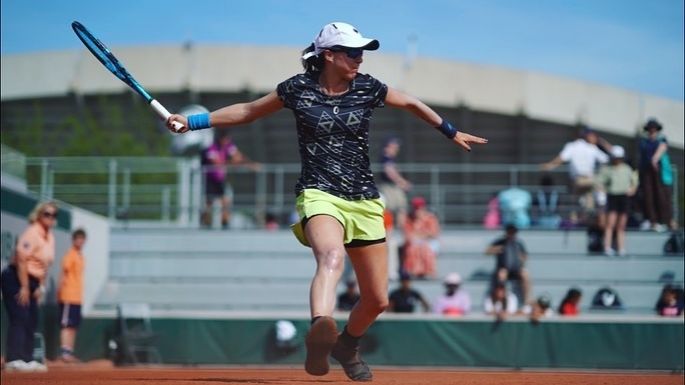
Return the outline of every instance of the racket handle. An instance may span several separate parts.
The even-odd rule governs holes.
[[[169,112],[164,106],[155,99],[153,99],[150,103],[150,105],[155,112],[161,117],[165,120],[168,119],[171,114]],[[173,126],[175,131],[178,132],[184,127],[181,123],[177,122],[172,122],[172,126]]]

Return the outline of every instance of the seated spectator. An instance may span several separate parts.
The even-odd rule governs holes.
[[[264,228],[269,231],[273,231],[278,230],[280,226],[279,225],[276,215],[272,213],[268,213],[265,215],[265,219]]]
[[[663,289],[659,300],[656,305],[655,309],[658,315],[666,317],[673,317],[682,316],[684,307],[683,299],[678,297],[678,288],[668,284],[663,287]]]
[[[577,316],[580,312],[580,306],[579,306],[582,295],[582,291],[577,288],[570,288],[559,307],[559,314],[565,316]]]
[[[505,235],[494,241],[484,252],[488,255],[492,255],[496,256],[496,260],[495,283],[504,283],[508,280],[515,280],[520,281],[523,289],[523,295],[522,302],[526,304],[528,297],[531,285],[528,272],[524,267],[528,257],[525,247],[522,241],[517,238],[518,229],[514,224],[508,224],[505,229]]]
[[[471,308],[471,300],[469,295],[465,290],[460,289],[462,282],[461,276],[457,273],[450,273],[445,278],[444,283],[446,291],[445,294],[437,298],[434,303],[433,309],[433,313],[454,316],[459,316],[467,314]]]
[[[483,225],[485,229],[496,229],[500,227],[501,222],[498,196],[496,192],[495,194],[493,194],[488,202],[487,211],[484,217],[483,221]]]
[[[529,212],[532,202],[532,198],[529,192],[517,187],[512,187],[499,193],[498,200],[500,205],[501,219],[502,223],[511,223],[515,225],[519,228],[529,228],[531,222]]]
[[[430,306],[428,303],[420,293],[411,287],[411,277],[406,273],[402,273],[400,277],[401,282],[401,286],[390,293],[388,311],[399,313],[414,313],[417,302],[421,303],[424,312],[430,312]]]
[[[503,320],[508,315],[516,314],[518,307],[518,301],[515,295],[507,291],[506,284],[498,281],[490,291],[484,302],[484,310],[486,314],[495,316],[499,320]]]
[[[350,311],[355,306],[358,301],[360,297],[356,280],[352,279],[348,279],[346,282],[346,290],[338,296],[337,301],[337,309],[341,311]]]
[[[436,256],[439,250],[439,242],[438,238],[440,231],[439,223],[437,217],[426,208],[426,200],[421,197],[416,197],[411,200],[412,210],[404,224],[405,244],[403,250],[403,270],[415,277],[434,277],[436,273]]]
[[[547,295],[543,295],[539,297],[532,303],[527,305],[522,309],[522,313],[528,315],[531,322],[536,323],[542,318],[550,317],[555,314],[551,307],[551,300]]]
[[[615,290],[608,287],[604,287],[599,289],[593,298],[592,303],[592,308],[598,310],[614,310],[623,309],[623,304],[618,294]]]

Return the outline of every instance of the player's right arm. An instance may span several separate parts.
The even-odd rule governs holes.
[[[239,103],[224,107],[210,113],[209,118],[211,127],[222,128],[249,123],[255,120],[266,116],[277,111],[283,107],[283,103],[274,90],[263,97],[248,103]],[[176,132],[172,125],[172,122],[180,122],[185,128],[180,132],[188,132],[188,121],[185,116],[174,114],[169,117],[166,124],[168,129],[173,132]]]

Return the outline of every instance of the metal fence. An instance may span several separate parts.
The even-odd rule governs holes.
[[[58,199],[109,217],[115,225],[140,226],[146,225],[190,227],[199,226],[200,214],[205,205],[203,168],[198,158],[128,157],[55,157],[35,158],[23,159],[24,167],[23,173],[29,190],[39,192],[42,197]],[[538,165],[514,164],[444,164],[410,163],[397,165],[413,184],[411,196],[420,195],[426,197],[430,206],[438,215],[443,225],[472,225],[481,223],[491,196],[514,185],[533,194],[540,189],[539,181],[543,173]],[[257,172],[238,166],[230,166],[228,170],[230,187],[229,192],[233,202],[233,226],[248,228],[261,226],[267,213],[274,216],[285,225],[294,208],[295,195],[293,189],[300,172],[300,164],[265,164]],[[554,187],[560,196],[559,213],[565,216],[575,205],[567,186],[567,169],[563,167],[547,173],[556,181]],[[678,213],[678,192],[674,191],[674,212]],[[377,175],[381,165],[374,165],[373,170]],[[3,150],[3,171],[6,165]],[[531,215],[535,218],[535,207]]]

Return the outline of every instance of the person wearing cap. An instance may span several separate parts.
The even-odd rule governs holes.
[[[661,132],[663,128],[661,123],[655,119],[650,119],[643,127],[644,134],[639,139],[639,164],[640,188],[643,198],[642,207],[645,220],[641,227],[644,231],[650,229],[660,232],[667,230],[668,226],[676,227],[672,220],[673,215],[672,210],[671,186],[673,183],[671,167],[667,152],[668,146],[666,137]]]
[[[359,340],[388,304],[387,254],[382,203],[370,169],[369,152],[369,126],[374,110],[386,105],[406,110],[436,129],[454,143],[470,151],[472,144],[484,144],[487,140],[460,131],[421,101],[388,86],[372,76],[360,73],[364,52],[380,48],[378,40],[366,38],[354,27],[346,23],[334,22],[326,25],[317,33],[312,44],[304,50],[301,59],[305,71],[278,84],[275,90],[252,102],[234,104],[206,114],[198,114],[187,117],[176,114],[169,116],[167,127],[172,130],[175,121],[183,126],[180,132],[211,127],[223,128],[248,123],[284,108],[292,110],[295,118],[301,163],[301,175],[295,187],[297,209],[301,220],[292,227],[299,242],[312,248],[317,264],[310,291],[311,327],[305,339],[306,348],[305,371],[312,375],[326,375],[329,371],[329,355],[339,362],[350,379],[357,381],[372,380],[372,372],[359,355]],[[343,263],[346,251],[355,269],[360,288],[360,300],[350,313],[348,321],[340,335],[332,315],[335,307],[335,290],[343,270]]]
[[[382,171],[380,177],[379,190],[385,201],[386,209],[390,210],[396,218],[398,226],[401,228],[404,224],[406,217],[408,203],[406,194],[411,190],[412,185],[399,171],[396,164],[396,160],[400,150],[401,144],[399,138],[395,137],[391,137],[386,140],[381,157]]]
[[[424,312],[430,312],[430,306],[423,296],[411,286],[411,276],[405,272],[400,273],[400,287],[392,291],[389,296],[389,302],[388,311],[398,313],[414,313],[417,303],[420,303]]]
[[[549,296],[544,293],[531,303],[524,306],[521,312],[529,317],[530,321],[533,323],[538,323],[541,318],[545,318],[553,316],[555,313],[551,306],[552,305],[551,300]]]
[[[596,131],[588,127],[584,127],[581,132],[581,137],[574,141],[566,143],[560,153],[555,158],[548,162],[541,165],[542,169],[548,171],[556,168],[564,163],[569,163],[569,175],[571,184],[571,188],[580,203],[583,214],[587,214],[595,209],[595,199],[593,195],[594,178],[596,170],[598,164],[606,164],[609,160],[607,153],[598,148],[598,143],[605,151],[610,151],[612,145],[598,135]],[[575,212],[571,216],[576,217]]]
[[[434,301],[433,308],[433,313],[451,316],[461,316],[470,312],[471,308],[471,299],[469,293],[462,289],[461,290],[462,278],[458,273],[454,272],[449,274],[444,278],[445,293]]]
[[[425,198],[421,197],[414,197],[411,202],[412,209],[410,214],[404,224],[404,235],[405,243],[402,249],[402,266],[403,270],[415,277],[424,278],[433,278],[436,273],[436,257],[439,250],[439,240],[440,228],[437,216],[428,210]]]
[[[606,192],[607,196],[607,213],[603,241],[605,254],[609,256],[619,254],[617,255],[624,256],[626,252],[625,247],[625,231],[628,215],[629,203],[630,197],[634,195],[637,190],[638,184],[638,174],[628,165],[624,162],[625,152],[622,146],[614,145],[611,151],[611,161],[610,165],[602,167],[596,178],[596,189]],[[616,234],[615,242],[617,250],[613,250],[613,235]]]
[[[531,284],[530,277],[525,266],[528,256],[525,246],[522,240],[517,237],[518,229],[514,224],[507,224],[505,227],[505,235],[495,240],[485,251],[485,255],[492,255],[496,257],[496,266],[494,276],[493,285],[500,283],[505,283],[509,280],[515,280],[521,283],[523,297],[521,302],[526,303],[529,296]]]

